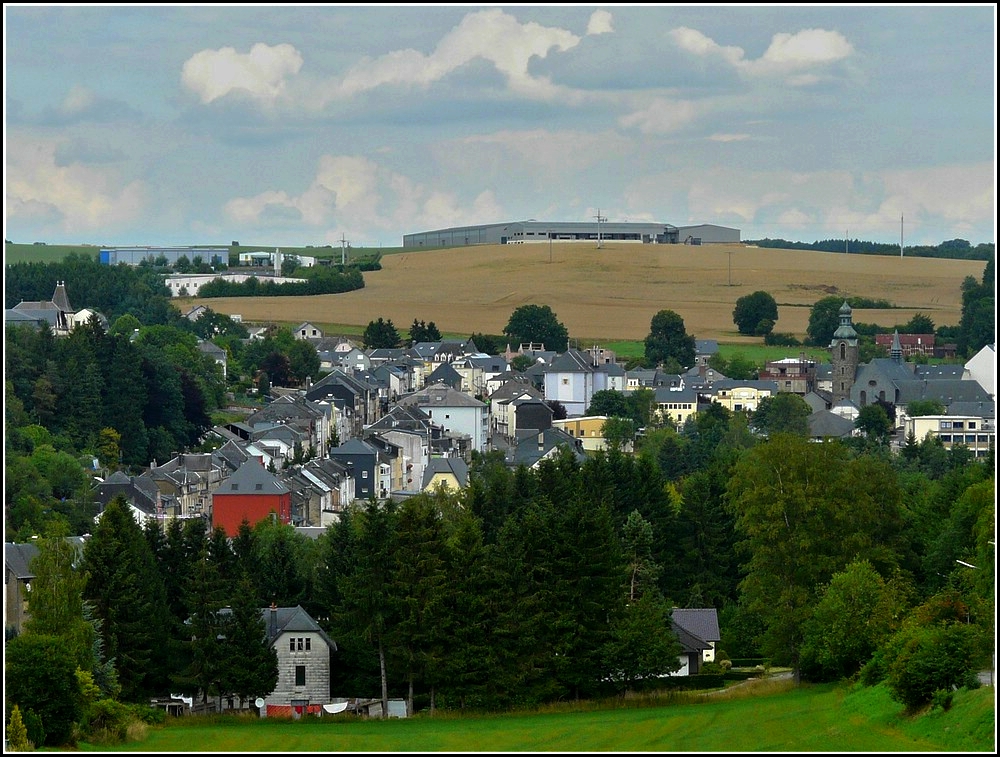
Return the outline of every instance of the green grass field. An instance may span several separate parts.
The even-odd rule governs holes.
[[[490,716],[419,716],[404,720],[308,718],[298,721],[235,718],[207,722],[195,716],[174,720],[168,725],[150,729],[143,740],[113,747],[80,743],[79,751],[203,752],[702,752],[994,752],[995,740],[994,688],[957,692],[950,711],[935,710],[911,717],[904,715],[883,686],[855,691],[836,685],[805,685],[792,689],[789,681],[776,692],[744,696],[686,696],[684,702],[643,706],[633,700],[615,708],[596,710],[579,707],[562,711]]]

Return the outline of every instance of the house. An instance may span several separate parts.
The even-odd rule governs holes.
[[[905,418],[905,437],[912,435],[919,442],[928,437],[935,437],[948,449],[962,445],[966,447],[978,458],[985,458],[995,449],[996,441],[995,412],[991,409],[989,418],[982,415],[934,415]]]
[[[980,349],[975,355],[966,362],[965,368],[971,379],[977,381],[991,397],[995,399],[995,391],[997,366],[995,350],[995,344],[989,344]]]
[[[807,421],[810,438],[817,441],[833,438],[846,438],[855,435],[854,420],[826,409],[819,409],[809,415]]]
[[[38,552],[37,545],[30,543],[5,543],[5,573],[4,577],[5,639],[8,639],[22,631],[29,616],[28,609],[28,600],[31,589],[31,582],[35,576],[30,564]]]
[[[663,422],[669,422],[681,428],[685,422],[699,410],[699,395],[694,389],[686,388],[677,390],[667,387],[659,386],[654,389],[655,415]]]
[[[710,388],[711,400],[722,405],[731,411],[754,412],[758,407],[760,401],[766,397],[771,397],[778,393],[778,387],[776,381],[748,380],[727,379],[714,382]]]
[[[602,414],[596,416],[580,416],[552,421],[552,428],[558,429],[576,440],[582,449],[589,452],[605,449],[604,425],[608,418]]]
[[[568,415],[582,415],[590,405],[594,393],[608,388],[608,372],[595,370],[590,355],[579,350],[570,348],[553,359],[548,366],[542,369],[544,392],[547,401],[557,401],[565,407]]]
[[[381,476],[379,456],[378,450],[371,444],[356,438],[347,441],[343,444],[330,450],[329,457],[347,466],[351,472],[354,479],[354,490],[356,499],[365,500],[380,496],[379,480]]]
[[[421,485],[421,491],[431,492],[441,487],[454,492],[464,488],[468,482],[468,464],[459,457],[443,458],[431,458],[425,469]]]
[[[672,675],[693,675],[699,673],[703,663],[714,662],[718,645],[721,639],[716,608],[673,608],[671,615],[672,625],[684,650],[681,656],[682,668]]]
[[[564,448],[568,448],[579,462],[583,462],[586,458],[582,442],[576,439],[561,429],[555,428],[550,428],[535,435],[524,437],[507,451],[505,459],[506,465],[511,468],[516,468],[521,465],[531,468],[535,468],[541,460],[555,457]]]
[[[314,324],[308,322],[304,322],[295,327],[292,332],[293,336],[297,339],[306,340],[317,340],[322,339],[324,335],[321,329]]]
[[[93,490],[93,499],[98,505],[97,521],[113,498],[120,496],[124,499],[133,517],[141,527],[151,520],[161,522],[167,516],[181,516],[181,506],[175,497],[161,493],[155,481],[149,476],[132,477],[120,471],[115,471],[103,481],[98,483]]]
[[[223,482],[212,494],[212,527],[222,527],[228,537],[235,537],[242,521],[246,519],[252,526],[274,513],[280,523],[291,524],[291,491],[278,478],[266,470],[257,458],[251,458]]]
[[[264,698],[263,716],[272,717],[289,717],[296,719],[307,713],[320,715],[323,704],[331,702],[331,654],[337,651],[337,645],[302,607],[277,607],[273,605],[261,611],[268,645],[275,650],[278,662],[278,681],[275,689]]]
[[[354,500],[354,477],[349,467],[333,458],[311,459],[299,466],[294,466],[281,472],[279,478],[291,491],[292,524],[298,527],[313,527],[324,528],[337,522],[348,504]]]
[[[511,429],[510,409],[515,400],[531,398],[544,401],[543,393],[530,385],[516,378],[510,378],[488,395],[491,420],[491,432],[512,439],[514,435]]]
[[[443,384],[430,384],[423,389],[400,398],[399,404],[405,407],[415,406],[424,412],[435,423],[441,426],[446,433],[450,432],[469,437],[471,450],[482,452],[487,450],[489,431],[489,417],[487,404]]]
[[[5,323],[31,325],[39,329],[46,322],[56,336],[67,336],[74,326],[73,320],[74,312],[69,301],[64,281],[57,281],[51,301],[21,301],[12,308],[5,311]]]
[[[9,639],[23,631],[25,622],[30,618],[29,603],[31,584],[35,577],[31,563],[40,552],[35,543],[5,543],[4,602],[5,639]],[[78,560],[81,556],[86,537],[82,537],[66,537],[76,550]]]
[[[223,379],[227,377],[227,366],[228,356],[226,350],[209,341],[199,340],[197,345],[197,349],[212,358],[215,363],[221,367]]]
[[[803,396],[816,389],[816,361],[807,359],[803,356],[799,358],[786,358],[766,362],[763,370],[758,373],[758,380],[770,380],[776,383],[779,391],[790,392]]]
[[[511,438],[515,439],[534,434],[552,427],[553,409],[544,401],[537,398],[526,397],[513,400],[510,404],[509,417],[511,422],[510,432]]]
[[[891,350],[895,342],[899,344],[904,358],[914,355],[920,355],[933,356],[935,352],[935,337],[934,333],[926,334],[899,334],[897,330],[894,334],[880,333],[875,335],[875,346],[884,348],[887,352]]]

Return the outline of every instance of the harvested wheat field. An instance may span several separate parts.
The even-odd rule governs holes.
[[[908,321],[917,311],[929,316],[936,325],[958,325],[961,311],[961,283],[967,275],[981,280],[985,262],[768,249],[735,245],[645,245],[605,243],[600,250],[592,243],[558,243],[550,247],[544,243],[531,245],[497,245],[395,253],[382,257],[383,270],[364,273],[366,288],[348,293],[307,297],[222,298],[196,300],[219,313],[240,314],[245,322],[271,322],[294,325],[307,321],[336,332],[336,325],[364,326],[382,316],[404,332],[415,319],[434,323],[442,333],[464,335],[474,333],[501,334],[515,308],[527,304],[548,305],[574,338],[583,342],[609,340],[642,340],[649,332],[650,320],[657,311],[670,308],[682,316],[688,334],[725,343],[760,342],[759,338],[739,336],[731,318],[737,298],[761,289],[772,294],[780,308],[775,330],[804,337],[811,305],[824,296],[859,296],[888,300],[896,309],[855,310],[854,321],[890,326]]]

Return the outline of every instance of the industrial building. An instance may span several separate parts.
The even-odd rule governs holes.
[[[431,248],[494,244],[515,244],[549,242],[572,242],[662,244],[699,244],[740,243],[740,230],[707,224],[679,227],[663,223],[631,222],[547,222],[530,219],[523,221],[456,227],[404,235],[403,248]]]
[[[101,248],[99,255],[99,263],[105,265],[112,265],[125,264],[131,266],[138,266],[144,261],[153,266],[157,260],[165,259],[168,265],[173,266],[181,257],[185,257],[192,263],[197,256],[202,262],[213,266],[218,265],[228,265],[229,251],[228,247],[160,247],[139,246],[127,247]]]

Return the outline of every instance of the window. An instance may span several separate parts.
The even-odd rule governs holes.
[[[363,471],[362,472],[362,479],[367,479],[368,477],[368,472],[369,471],[365,470]]]
[[[296,665],[295,668],[295,686],[306,686],[306,669],[304,665]]]
[[[297,639],[297,649],[298,651],[302,651],[304,646],[304,641],[301,637]]]
[[[296,641],[295,638],[290,638],[289,641],[289,651],[294,653],[296,645]]]
[[[238,483],[232,483],[231,486],[231,490],[233,491],[237,491],[239,487]]]
[[[562,380],[562,384],[564,385],[568,385],[569,381],[568,378],[563,378]]]
[[[951,441],[951,435],[949,434],[941,434],[943,435],[939,435],[939,437],[940,441],[944,443],[945,442],[950,443]]]
[[[305,641],[305,650],[307,651],[311,651],[311,638],[306,636]]]
[[[259,491],[262,490],[262,483],[259,483],[255,484],[255,490]]]
[[[846,359],[846,345],[843,341],[840,344],[840,359],[842,360]]]
[[[940,428],[943,429],[951,429],[952,427],[952,422],[950,421],[941,421],[940,424]]]
[[[962,421],[954,421],[952,427],[955,429],[964,429],[964,422]]]
[[[976,422],[974,421],[969,421],[967,427],[968,429],[973,430],[976,428]]]

